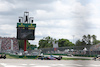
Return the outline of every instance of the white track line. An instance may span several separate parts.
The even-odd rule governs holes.
[[[34,64],[28,64],[31,65],[36,65]]]
[[[50,66],[31,66],[34,67],[52,67]]]
[[[25,67],[23,66],[19,66],[13,65],[9,65],[5,63],[0,63],[2,66],[7,67]]]
[[[20,64],[26,66],[28,64]]]

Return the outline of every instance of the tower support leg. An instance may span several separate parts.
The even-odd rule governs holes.
[[[26,40],[24,40],[24,51],[26,51],[26,47],[27,45]]]

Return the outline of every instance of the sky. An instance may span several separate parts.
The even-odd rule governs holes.
[[[19,16],[23,16],[25,11],[28,11],[30,17],[34,17],[34,23],[36,23],[35,36],[35,40],[31,40],[30,43],[38,45],[39,40],[44,38],[45,37],[49,36],[53,38],[59,39],[63,38],[68,39],[72,42],[75,43],[76,40],[81,39],[83,35],[89,35],[87,34],[96,35],[98,40],[100,40],[100,12],[100,0],[0,0],[0,36],[3,37],[15,37],[17,36],[16,32],[17,32],[16,28],[19,17]]]

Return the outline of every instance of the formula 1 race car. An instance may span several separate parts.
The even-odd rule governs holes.
[[[6,59],[6,54],[0,54],[0,58],[2,58]]]
[[[100,60],[100,55],[97,55],[97,57],[94,57],[93,60],[96,60],[94,61],[99,60]]]
[[[41,56],[43,57],[38,57],[38,59],[45,60],[61,60],[62,58],[62,56],[57,57],[52,55],[48,56],[50,57],[45,56],[47,57]]]

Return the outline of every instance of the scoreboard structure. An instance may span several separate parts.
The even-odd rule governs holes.
[[[24,17],[19,17],[19,22],[17,24],[17,39],[20,40],[24,40],[24,51],[26,51],[26,40],[35,40],[35,32],[36,24],[33,23],[33,17],[29,17],[29,12],[24,12]]]
[[[35,38],[35,30],[36,24],[24,23],[17,23],[17,39],[22,40],[34,40]]]

